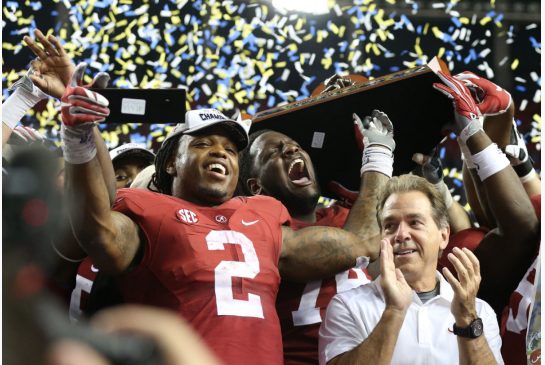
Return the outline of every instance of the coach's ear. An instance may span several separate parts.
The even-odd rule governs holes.
[[[257,178],[251,178],[246,181],[246,185],[248,189],[252,195],[260,195],[262,191],[262,187],[259,182]]]

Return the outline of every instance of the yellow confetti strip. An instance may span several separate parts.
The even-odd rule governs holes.
[[[516,70],[519,64],[519,59],[517,58],[516,60],[515,58],[511,64],[511,68],[512,70]]]

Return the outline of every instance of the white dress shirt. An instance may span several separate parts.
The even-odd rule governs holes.
[[[414,290],[412,302],[408,309],[395,346],[391,364],[422,365],[450,364],[459,365],[459,358],[457,336],[452,333],[452,328],[455,321],[450,309],[454,294],[452,288],[438,271],[436,275],[440,284],[440,294],[423,304]],[[373,282],[336,295],[329,304],[325,319],[320,327],[319,350],[320,365],[324,365],[336,356],[354,349],[366,339],[378,323],[385,308],[384,296],[380,283],[380,276]],[[485,301],[476,298],[476,312],[483,322],[485,336],[498,364],[504,364],[500,351],[501,341],[495,312]]]

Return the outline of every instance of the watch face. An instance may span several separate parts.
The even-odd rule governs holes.
[[[482,335],[483,331],[483,324],[481,319],[479,318],[472,322],[471,327],[472,337],[478,337]]]

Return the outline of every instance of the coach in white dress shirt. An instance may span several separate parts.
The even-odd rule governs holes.
[[[500,351],[501,341],[495,313],[489,305],[476,297],[480,282],[479,262],[471,251],[455,249],[448,257],[456,269],[458,279],[447,269],[443,270],[444,277],[436,270],[438,257],[447,245],[450,230],[447,217],[447,210],[442,198],[435,188],[424,179],[410,175],[392,178],[387,184],[380,197],[377,215],[383,235],[381,250],[381,275],[373,282],[335,296],[329,305],[325,319],[320,330],[320,365],[391,364],[503,364]]]

